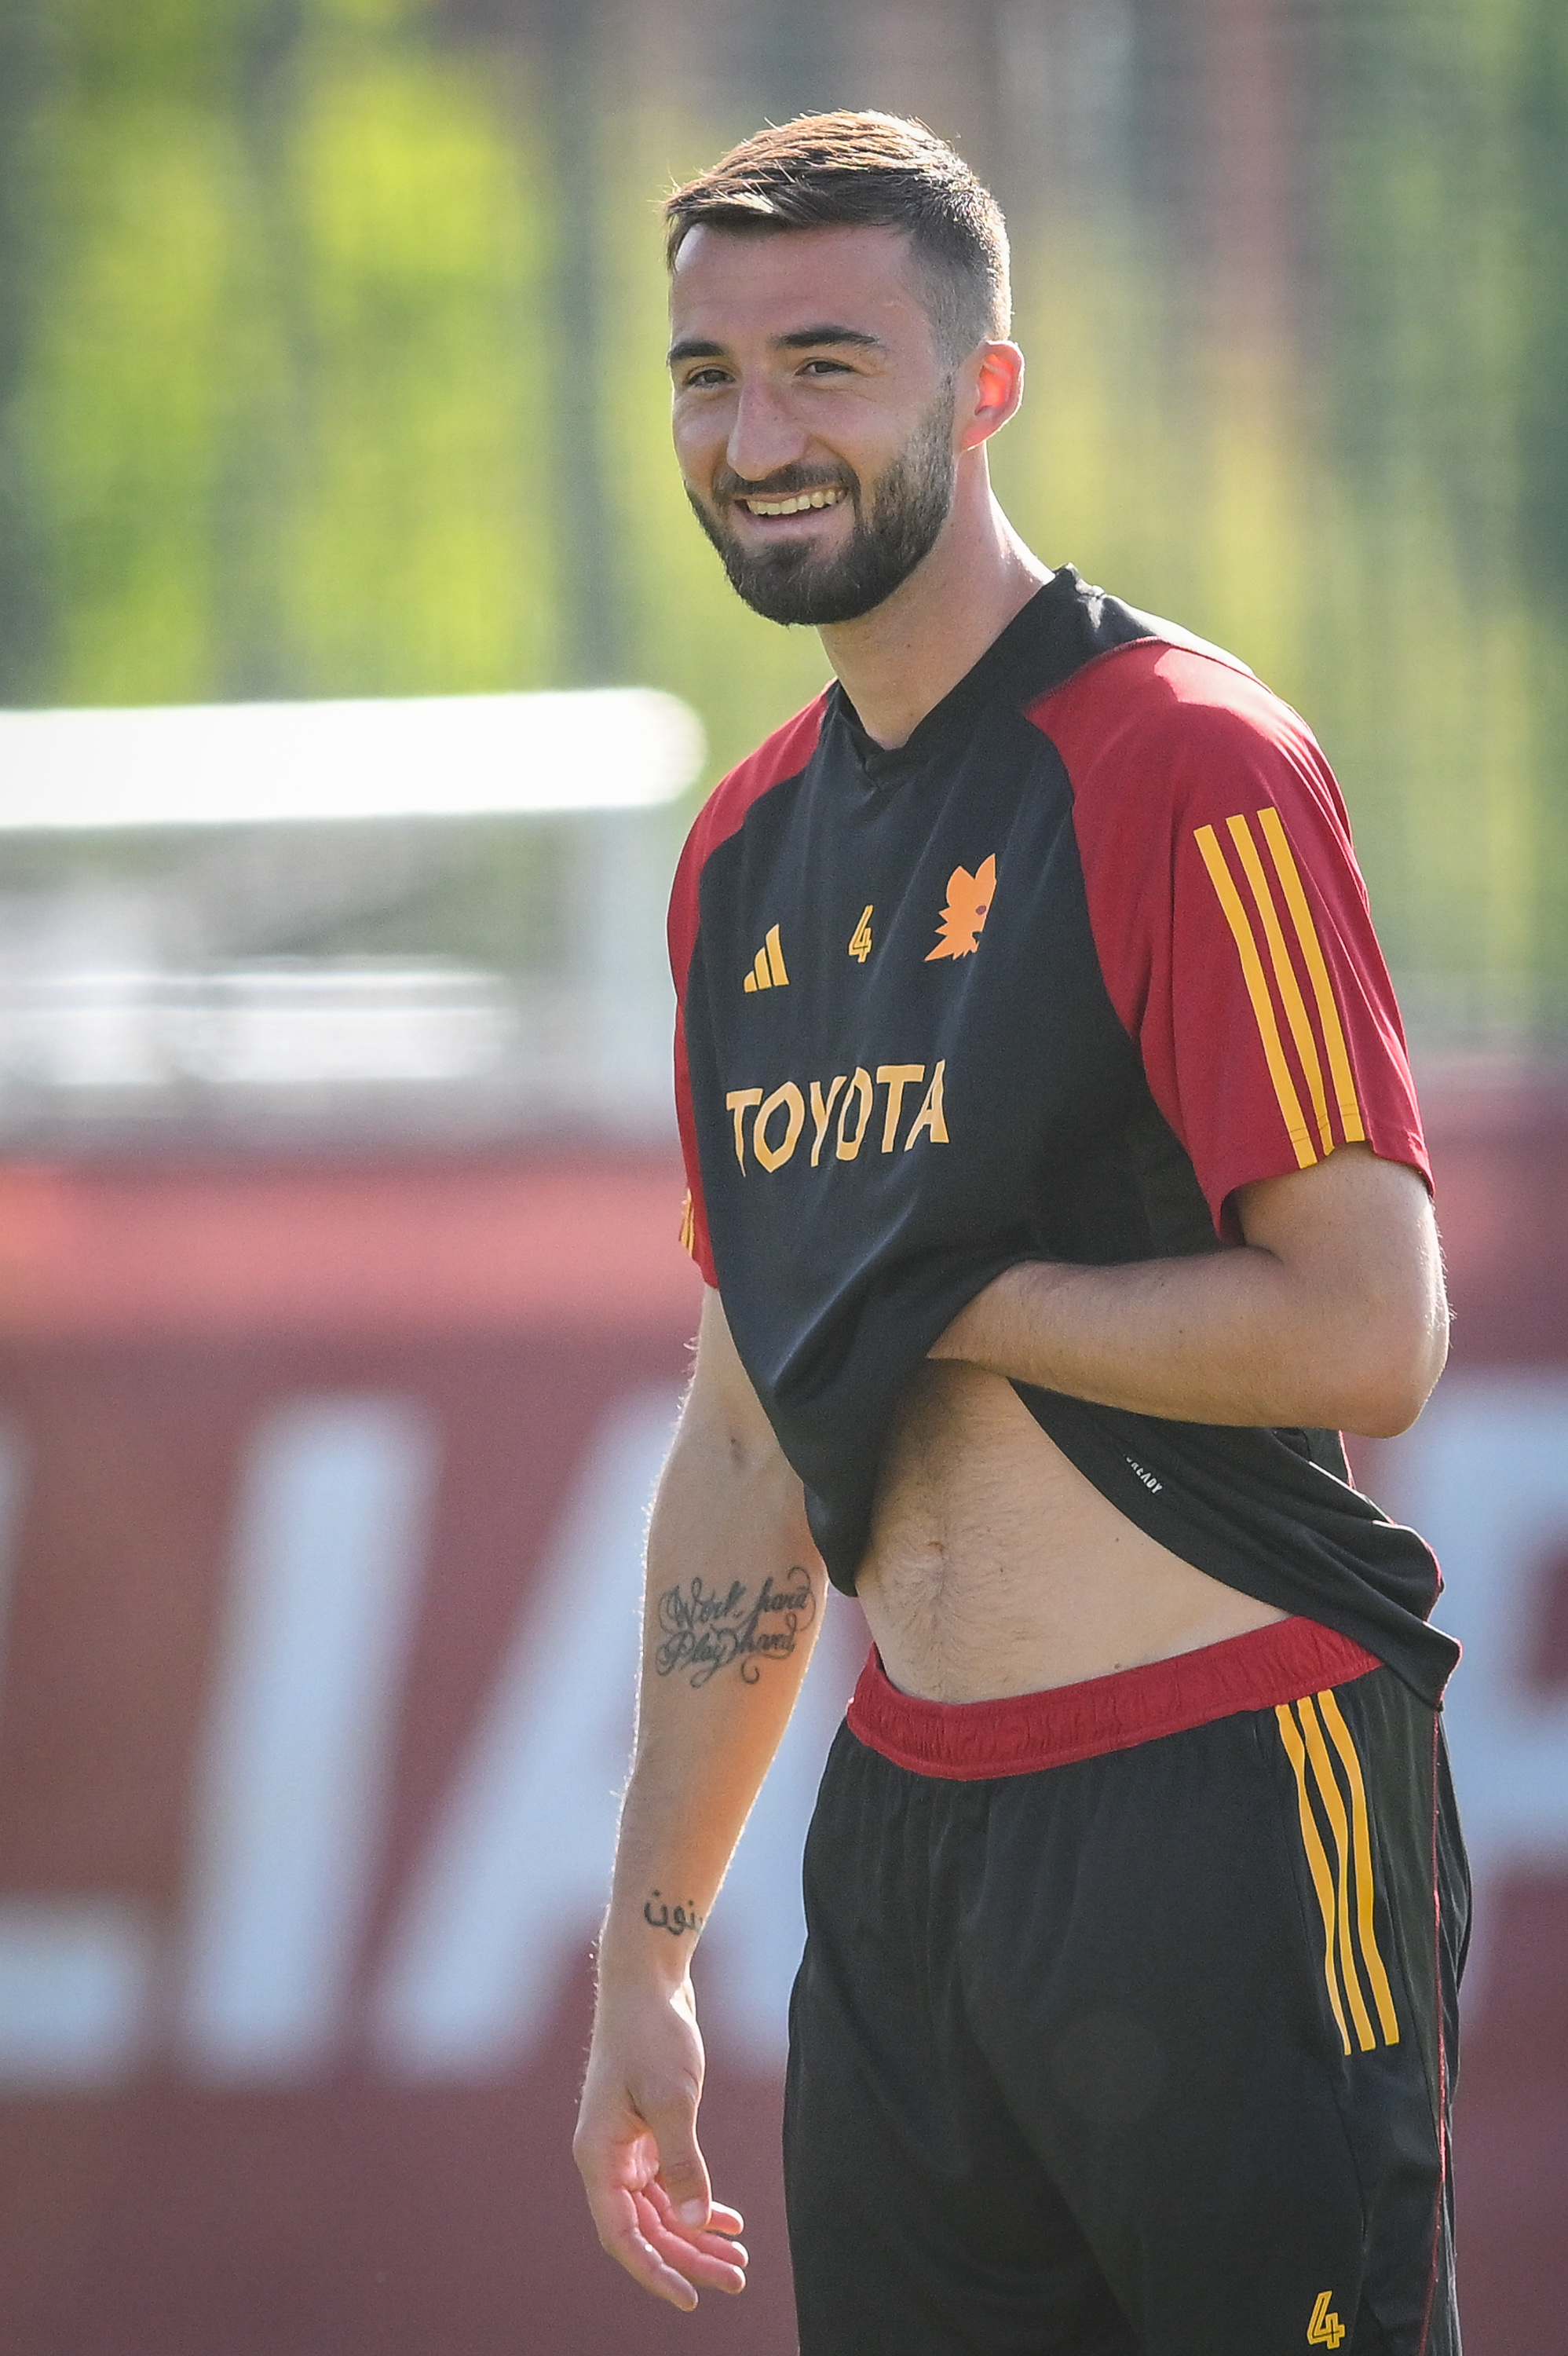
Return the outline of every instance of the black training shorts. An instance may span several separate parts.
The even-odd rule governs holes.
[[[1459,2356],[1452,2280],[1447,2129],[1468,1887],[1435,1711],[1349,1641],[1297,1619],[1146,1669],[1002,1702],[947,1707],[898,1695],[873,1657],[830,1757],[805,1855],[807,1946],[793,1999],[784,2168],[803,2356]]]

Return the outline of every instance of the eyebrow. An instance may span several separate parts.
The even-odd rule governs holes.
[[[835,323],[824,323],[787,333],[773,339],[776,349],[795,350],[836,346],[877,350],[886,349],[883,340],[870,333]],[[667,365],[672,368],[692,360],[723,359],[727,348],[712,340],[687,339],[676,342],[667,352]]]
[[[790,349],[806,348],[825,344],[877,349],[886,348],[881,339],[868,332],[829,323],[795,331],[774,340],[780,348]]]

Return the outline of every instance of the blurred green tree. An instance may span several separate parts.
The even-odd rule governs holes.
[[[957,0],[927,0],[921,48],[901,40],[898,11],[850,20],[811,0],[741,0],[724,20],[603,0],[5,0],[0,6],[0,695],[16,701],[138,701],[255,695],[450,691],[628,678],[672,687],[703,713],[716,766],[737,756],[822,681],[818,644],[745,613],[688,518],[666,443],[658,193],[770,111],[887,94],[943,123],[944,57],[995,81],[976,116],[1011,216],[1030,398],[997,454],[1003,495],[1041,550],[1232,646],[1312,716],[1345,782],[1385,937],[1418,1026],[1448,1038],[1560,1033],[1568,1023],[1568,19],[1558,0],[1443,0],[1371,9],[1360,0],[987,0],[984,41]],[[439,932],[465,887],[447,878]]]
[[[48,299],[35,298],[12,375],[11,445],[29,495],[48,654],[27,682],[34,701],[133,702],[254,694],[452,691],[545,682],[556,673],[552,540],[539,453],[549,390],[537,361],[546,205],[528,169],[538,145],[503,119],[479,61],[432,49],[413,9],[389,0],[166,0],[128,12],[105,0],[76,0],[57,27],[48,85],[34,100],[26,144],[12,139],[13,220],[24,206],[49,255]]]
[[[1037,361],[1031,407],[998,454],[998,479],[1027,530],[1123,592],[1232,647],[1312,718],[1345,784],[1384,938],[1416,1029],[1453,1043],[1560,1035],[1568,1015],[1568,784],[1562,753],[1568,594],[1568,22],[1553,0],[1435,0],[1418,8],[1211,8],[1185,0],[1189,70],[1211,99],[1185,126],[1188,203],[1138,168],[1092,157],[1093,203],[1080,170],[1043,180],[1016,214],[1021,336]],[[1168,56],[1146,118],[1174,111]],[[1218,191],[1204,182],[1204,142],[1221,169],[1241,167]],[[1147,51],[1157,10],[1147,0],[1137,19]]]

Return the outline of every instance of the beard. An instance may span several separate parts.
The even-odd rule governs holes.
[[[731,585],[750,607],[778,625],[830,625],[857,620],[884,602],[931,552],[951,510],[955,487],[952,434],[955,398],[950,391],[932,408],[906,446],[872,483],[868,502],[859,478],[846,470],[828,475],[802,468],[785,469],[765,485],[751,485],[726,471],[714,480],[717,512],[687,486],[694,514],[722,561]],[[772,548],[745,546],[723,521],[723,505],[741,495],[787,497],[816,487],[844,487],[856,515],[852,531],[840,551],[824,558],[798,541]]]

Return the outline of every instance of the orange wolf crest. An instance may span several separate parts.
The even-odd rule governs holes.
[[[924,962],[974,954],[995,893],[997,875],[996,856],[987,856],[974,874],[960,865],[948,877],[947,904],[940,917],[938,943]]]

